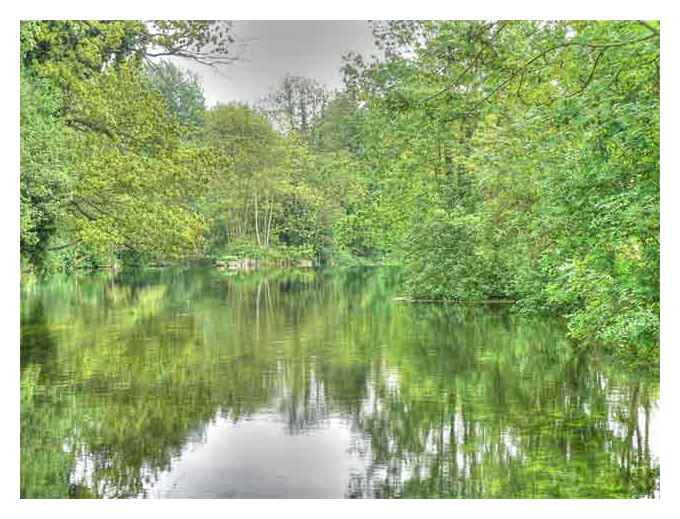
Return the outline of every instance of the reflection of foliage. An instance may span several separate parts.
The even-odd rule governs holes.
[[[399,366],[400,384],[394,389],[384,378],[376,380],[374,405],[358,418],[359,427],[369,441],[373,461],[364,479],[356,474],[352,487],[354,491],[378,496],[443,497],[623,497],[651,495],[659,469],[651,462],[648,430],[641,434],[638,413],[643,410],[648,424],[650,410],[650,388],[639,381],[619,379],[565,350],[555,332],[524,324],[513,324],[511,335],[486,315],[474,321],[482,326],[444,330],[439,327],[418,329],[417,336],[429,349],[397,352],[392,366]],[[477,353],[463,346],[467,344],[483,345]],[[448,344],[437,344],[437,337],[447,337]],[[616,391],[621,396],[613,402],[610,395]],[[485,345],[494,344],[494,351],[486,351]]]
[[[354,448],[368,458],[367,472],[352,477],[347,495],[432,497],[641,496],[654,492],[659,466],[649,452],[649,417],[658,386],[642,377],[625,376],[594,358],[570,350],[555,326],[507,317],[506,313],[471,307],[399,305],[391,302],[392,273],[387,270],[339,275],[309,271],[227,276],[215,271],[153,271],[76,279],[56,278],[46,284],[26,284],[22,290],[21,491],[22,497],[142,496],[185,445],[220,414],[234,421],[264,411],[282,416],[291,435],[320,426],[333,414],[351,418],[356,434]]]

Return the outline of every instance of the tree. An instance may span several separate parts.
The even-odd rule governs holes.
[[[326,108],[330,95],[324,87],[315,80],[302,77],[287,75],[275,90],[262,101],[262,109],[270,118],[275,126],[284,133],[297,132],[304,136],[308,137],[312,128],[317,120],[322,116]]]
[[[57,231],[58,222],[63,215],[68,203],[71,181],[68,174],[68,165],[72,160],[71,141],[63,121],[59,116],[62,104],[59,91],[49,81],[32,78],[22,68],[21,85],[20,135],[21,136],[20,217],[20,247],[22,258],[26,263],[42,268],[49,243]]]
[[[314,149],[321,152],[330,151],[346,151],[356,155],[360,154],[362,150],[362,145],[360,132],[361,120],[363,113],[357,104],[348,95],[338,95],[328,101],[324,112],[316,120],[311,131],[311,143]]]
[[[202,248],[204,222],[197,210],[202,193],[198,190],[214,172],[215,159],[201,147],[184,142],[188,131],[182,124],[199,123],[203,102],[194,77],[175,100],[169,100],[169,83],[180,80],[181,73],[162,64],[162,72],[150,79],[143,63],[163,54],[210,63],[227,62],[230,39],[228,23],[216,22],[164,21],[33,21],[21,23],[22,101],[22,255],[36,267],[42,265],[49,250],[87,249],[86,254],[98,253],[105,262],[126,253],[157,259],[182,257],[197,254]]]
[[[266,118],[245,105],[240,104],[216,105],[207,114],[203,140],[227,159],[221,175],[210,188],[210,210],[220,230],[215,237],[215,244],[220,245],[249,236],[253,237],[258,246],[268,246],[272,238],[272,214],[274,210],[274,191],[277,180],[277,165],[280,156],[281,138],[273,129]]]
[[[69,20],[55,21],[22,21],[21,26],[21,43],[22,63],[29,68],[41,68],[44,73],[65,73],[68,69],[68,76],[61,79],[81,78],[102,72],[105,68],[118,65],[130,60],[137,61],[167,56],[172,56],[189,59],[205,64],[231,63],[234,59],[229,53],[229,48],[234,40],[230,33],[231,27],[229,22],[217,21],[206,21],[156,20],[147,22],[135,20],[123,21]]]
[[[581,342],[601,344],[622,351],[654,352],[658,343],[658,152],[659,32],[657,23],[637,22],[388,22],[376,24],[376,35],[386,58],[367,62],[361,56],[348,56],[345,72],[349,94],[367,107],[363,123],[363,160],[371,170],[381,197],[375,213],[382,214],[383,235],[393,237],[388,247],[396,257],[406,258],[408,287],[414,296],[456,299],[515,298],[524,310],[549,310],[567,315],[571,336]]]
[[[102,249],[118,250],[122,248],[157,258],[171,258],[200,252],[204,224],[195,201],[203,195],[201,189],[213,173],[213,160],[208,151],[182,142],[182,132],[177,120],[166,112],[166,101],[149,83],[142,70],[122,65],[117,69],[101,74],[80,89],[66,121],[72,130],[78,155],[71,169],[74,186],[69,209],[70,222],[79,238]]]
[[[206,108],[204,94],[198,76],[192,72],[183,70],[170,61],[162,61],[158,63],[150,62],[147,66],[147,70],[150,77],[152,86],[157,89],[166,100],[168,110],[177,116],[182,125],[191,128],[198,128],[204,125]]]

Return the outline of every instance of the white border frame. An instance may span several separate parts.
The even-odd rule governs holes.
[[[679,504],[678,450],[676,436],[678,429],[678,383],[674,379],[680,349],[677,318],[679,285],[673,267],[680,264],[673,223],[680,222],[675,196],[678,192],[678,123],[680,116],[676,94],[680,94],[679,68],[672,60],[672,49],[680,49],[679,32],[672,1],[594,1],[572,0],[568,2],[494,1],[459,2],[449,1],[372,1],[346,0],[331,3],[306,0],[293,3],[255,0],[228,4],[187,2],[119,0],[113,4],[80,1],[24,2],[3,5],[2,28],[2,70],[10,72],[1,83],[3,109],[2,134],[4,167],[0,176],[1,243],[4,247],[0,266],[2,294],[2,363],[3,422],[0,437],[7,453],[2,469],[0,513],[5,517],[118,517],[122,514],[146,517],[150,514],[177,517],[242,513],[274,517],[308,515],[343,517],[356,514],[369,517],[411,517],[417,514],[432,516],[517,515],[523,517],[567,517],[571,519],[576,514],[601,518],[605,516],[636,517],[645,514],[677,516],[673,505]],[[313,19],[660,19],[662,28],[661,83],[662,100],[661,139],[661,241],[661,317],[661,497],[656,500],[468,500],[336,501],[331,503],[326,500],[180,500],[104,502],[86,501],[19,500],[19,254],[18,249],[19,227],[19,20],[48,18],[112,19]]]

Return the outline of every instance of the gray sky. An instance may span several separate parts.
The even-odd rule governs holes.
[[[342,63],[341,56],[349,51],[356,51],[368,56],[376,51],[368,24],[364,21],[242,21],[233,23],[233,34],[236,39],[235,50],[240,58],[236,63],[219,67],[218,71],[187,60],[177,60],[178,65],[191,70],[200,76],[208,105],[212,106],[218,102],[236,101],[254,103],[264,96],[288,73],[317,79],[330,88],[336,88],[342,85],[340,69]]]

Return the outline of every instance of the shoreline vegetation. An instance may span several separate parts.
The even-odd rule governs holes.
[[[476,305],[499,304],[516,304],[518,301],[507,299],[497,299],[475,300],[460,300],[438,299],[432,299],[414,298],[403,296],[393,297],[393,301],[398,302],[420,304],[465,304]]]
[[[391,264],[404,271],[400,302],[473,304],[510,301],[518,312],[564,317],[569,338],[584,347],[603,348],[627,358],[659,360],[659,23],[655,21],[404,21],[370,22],[378,50],[374,57],[346,53],[342,69],[344,87],[333,91],[313,78],[286,76],[260,103],[207,105],[199,78],[182,66],[190,61],[224,67],[234,62],[235,37],[228,21],[61,21],[21,21],[21,271],[39,277],[102,268],[121,269],[206,262],[225,270],[271,265],[313,268]]]

